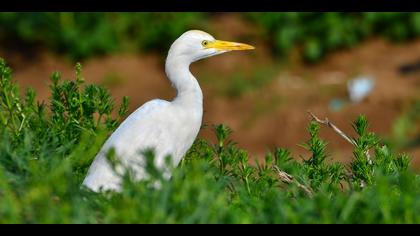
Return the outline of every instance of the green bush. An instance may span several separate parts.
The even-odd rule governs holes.
[[[327,145],[318,135],[321,126],[311,121],[308,128],[310,138],[302,145],[313,155],[302,162],[296,161],[288,150],[279,148],[267,154],[264,161],[251,165],[246,151],[237,147],[229,137],[231,130],[224,125],[213,126],[218,142],[212,143],[198,138],[179,166],[173,170],[173,178],[168,181],[163,181],[160,189],[148,187],[155,179],[139,182],[130,182],[130,176],[124,176],[122,193],[109,192],[98,195],[80,186],[92,160],[109,134],[127,110],[127,100],[121,105],[118,118],[112,118],[113,100],[105,89],[95,85],[84,85],[80,64],[76,65],[76,77],[74,81],[62,82],[56,72],[52,76],[50,105],[35,103],[35,92],[29,91],[22,97],[11,79],[11,70],[0,60],[0,175],[0,223],[420,223],[420,177],[409,169],[409,159],[406,155],[396,154],[386,146],[382,145],[379,138],[368,130],[367,121],[362,115],[352,124],[356,132],[353,162],[349,165],[328,162]],[[154,159],[152,150],[147,157]],[[153,178],[161,179],[158,172]]]
[[[284,55],[291,51],[294,47],[300,47],[304,57],[307,61],[312,62],[317,61],[329,52],[339,49],[352,47],[367,38],[376,35],[380,35],[395,41],[404,41],[416,37],[420,35],[420,13],[392,12],[340,13],[336,12],[320,13],[302,13],[291,12],[287,13],[247,13],[248,18],[261,26],[271,44],[279,55]]]
[[[50,12],[46,13],[0,13],[0,41],[3,45],[8,42],[17,47],[21,44],[31,47],[42,46],[75,59],[80,59],[96,55],[111,53],[118,51],[155,50],[164,54],[175,39],[186,30],[194,28],[206,28],[213,15],[204,13],[99,13],[73,13],[69,12],[61,13]],[[288,13],[244,13],[247,19],[261,27],[264,33],[263,38],[270,43],[276,54],[281,56],[286,55],[294,48],[300,48],[303,56],[309,62],[317,61],[330,52],[343,48],[352,47],[368,37],[379,35],[386,37],[394,41],[404,41],[420,35],[420,13],[389,13],[385,12],[349,13],[330,12],[326,13],[306,13],[290,12]]]
[[[95,13],[47,12],[49,13],[0,13],[0,40],[32,46],[40,45],[51,49],[57,52],[66,54],[73,58],[78,59],[85,58],[91,56],[114,52],[118,50],[135,50],[142,49],[167,50],[170,44],[174,40],[182,33],[187,30],[198,26],[197,20],[201,14],[196,13]]]

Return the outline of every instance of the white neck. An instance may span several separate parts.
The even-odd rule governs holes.
[[[166,62],[165,68],[168,78],[177,91],[177,95],[172,102],[175,103],[182,103],[184,106],[194,108],[198,107],[202,110],[203,96],[201,89],[197,80],[191,73],[189,69],[191,62],[188,58],[181,56],[173,56],[173,54],[169,53]]]

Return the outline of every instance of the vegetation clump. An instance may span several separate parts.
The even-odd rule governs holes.
[[[266,154],[264,160],[251,165],[247,151],[240,148],[229,138],[231,130],[222,124],[213,127],[218,142],[214,143],[198,138],[179,166],[173,169],[173,177],[166,181],[155,172],[148,181],[133,182],[125,175],[122,193],[94,193],[80,186],[90,164],[106,138],[117,126],[127,111],[128,98],[124,98],[117,112],[112,98],[105,88],[95,85],[85,85],[80,64],[76,64],[76,75],[74,80],[62,81],[58,72],[51,75],[51,96],[48,104],[37,102],[34,90],[29,90],[22,95],[12,80],[12,71],[1,58],[0,68],[0,223],[420,223],[420,177],[410,169],[408,155],[395,153],[373,133],[369,132],[366,118],[361,116],[352,123],[356,135],[350,139],[355,144],[351,163],[347,165],[333,161],[327,150],[327,142],[319,136],[320,124],[313,120],[308,125],[309,138],[303,145],[311,155],[307,160],[299,161],[286,149],[278,148]],[[163,182],[159,189],[149,187],[158,178]],[[153,159],[153,151],[146,156]]]

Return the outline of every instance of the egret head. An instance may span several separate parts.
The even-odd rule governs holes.
[[[181,35],[172,45],[168,53],[173,56],[182,57],[190,62],[193,62],[205,58],[216,55],[235,50],[250,50],[255,48],[250,45],[242,43],[232,42],[217,40],[214,37],[207,33],[199,30],[190,30]]]

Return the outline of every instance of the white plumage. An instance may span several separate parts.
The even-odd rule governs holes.
[[[173,43],[168,53],[165,67],[167,76],[177,91],[177,95],[174,100],[168,101],[157,99],[147,102],[126,118],[105,143],[93,162],[83,183],[87,187],[94,191],[107,190],[119,191],[121,182],[119,175],[115,173],[108,162],[106,155],[112,146],[122,165],[116,169],[121,175],[126,168],[133,170],[135,179],[140,180],[148,177],[142,167],[145,163],[144,156],[140,153],[149,147],[155,150],[155,164],[157,168],[163,171],[165,177],[170,178],[171,174],[165,167],[165,157],[169,154],[172,158],[172,165],[176,167],[193,143],[199,131],[202,122],[203,108],[203,97],[201,89],[197,81],[189,70],[190,64],[197,60],[229,51],[253,49],[251,45],[216,40],[210,35],[202,31],[192,30],[184,33]]]

